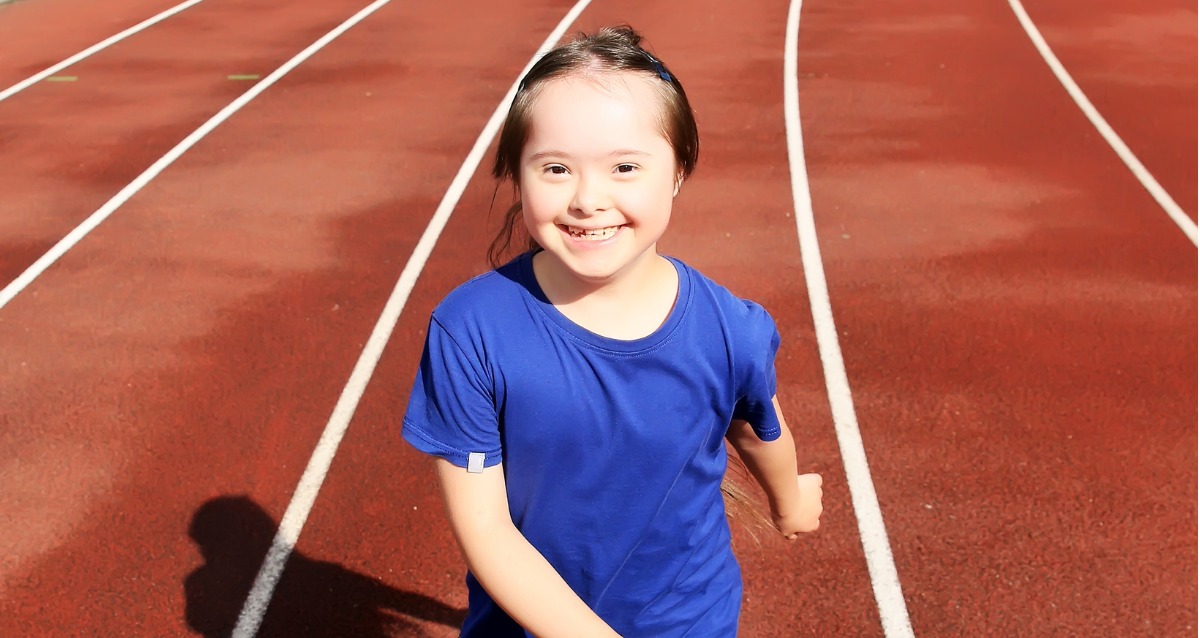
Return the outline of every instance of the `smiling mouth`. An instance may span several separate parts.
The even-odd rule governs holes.
[[[585,229],[571,226],[561,225],[559,226],[573,238],[588,241],[601,241],[613,237],[623,226],[617,226],[595,229]]]

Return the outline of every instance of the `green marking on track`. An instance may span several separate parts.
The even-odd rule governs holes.
[[[257,74],[232,74],[227,76],[227,79],[232,80],[242,81],[253,80],[258,80],[261,76]]]
[[[52,76],[45,78],[45,81],[50,82],[73,82],[77,81],[78,77],[76,76]]]

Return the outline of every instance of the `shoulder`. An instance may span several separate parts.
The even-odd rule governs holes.
[[[505,316],[515,305],[520,304],[524,292],[518,260],[514,260],[508,264],[476,276],[459,285],[446,295],[433,310],[432,317],[435,322],[445,327],[470,325],[478,322]]]
[[[717,313],[720,320],[735,331],[746,330],[754,332],[769,331],[773,332],[775,328],[774,322],[768,311],[760,304],[755,301],[738,296],[723,285],[706,276],[698,270],[677,259],[671,258],[691,281],[693,303],[702,306],[707,306],[708,311]]]
[[[739,379],[755,378],[759,371],[766,369],[774,359],[782,341],[774,320],[765,307],[755,301],[741,297],[698,271],[677,261],[691,282],[690,307],[689,313],[705,335],[701,340],[712,345],[721,343],[728,356],[735,377]]]
[[[775,376],[774,363],[781,344],[781,338],[774,320],[764,306],[752,300],[741,297],[692,268],[685,266],[692,281],[692,303],[696,306],[697,314],[708,314],[724,338],[735,386],[742,397],[752,397],[761,405],[775,394]],[[769,423],[769,418],[761,408],[743,412],[741,417],[757,424]]]

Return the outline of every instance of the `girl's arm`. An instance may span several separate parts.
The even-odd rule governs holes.
[[[443,459],[436,459],[436,465],[450,522],[468,567],[496,603],[526,630],[541,638],[558,636],[619,638],[618,634],[587,606],[546,560],[516,528],[511,520],[502,465],[487,468],[481,473],[470,473]]]
[[[751,473],[766,493],[775,526],[789,539],[795,539],[798,532],[809,532],[818,529],[821,512],[821,477],[816,474],[797,475],[797,464],[794,440],[782,414],[777,398],[772,400],[781,428],[781,434],[775,441],[762,441],[754,432],[750,424],[744,421],[734,421],[731,425],[727,438]]]

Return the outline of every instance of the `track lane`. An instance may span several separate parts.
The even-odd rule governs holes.
[[[76,83],[41,83],[0,103],[0,131],[4,154],[21,158],[0,175],[0,189],[7,195],[0,203],[0,280],[6,286],[58,241],[201,124],[252,86],[250,82],[227,79],[230,74],[247,73],[265,76],[367,3],[356,0],[337,0],[300,11],[260,0],[245,3],[205,2],[71,67]]]
[[[179,4],[144,20],[133,26],[112,35],[93,45],[42,70],[7,88],[0,91],[0,100],[7,99],[40,82],[67,81],[75,81],[76,77],[56,75],[83,60],[173,17],[203,1],[204,0],[186,0]]]
[[[1025,8],[1066,68],[1110,124],[1191,219],[1197,220],[1197,6],[1172,0],[1102,0],[1081,5],[1065,0],[1030,0]]]
[[[0,602],[0,634],[94,633],[120,626],[142,635],[181,635],[194,630],[229,628],[244,596],[239,579],[261,561],[259,539],[270,534],[404,258],[483,121],[507,86],[489,80],[488,64],[504,65],[514,47],[480,6],[417,7],[395,2],[299,69],[195,148],[0,314],[2,358],[5,447],[6,510],[40,523],[0,534],[9,541]],[[357,597],[379,589],[372,578],[314,559],[304,595],[311,597],[336,581]],[[479,80],[454,83],[448,96],[427,91],[437,79],[466,74]],[[524,33],[526,14],[513,13],[510,34]],[[329,618],[357,622],[367,636],[376,618]]]
[[[5,43],[5,65],[0,68],[0,89],[5,89],[95,44],[178,4],[183,0],[124,0],[119,3],[100,3],[87,0],[36,0],[0,4],[0,41]]]
[[[1038,101],[1006,106],[1041,60],[1014,53],[986,79],[954,62],[989,58],[998,39],[1020,51],[1019,34],[996,35],[1000,12],[982,19],[955,5],[897,19],[807,0],[801,38],[802,105],[822,242],[855,389],[866,388],[861,416],[891,531],[904,530],[902,574],[919,635],[983,634],[992,631],[1166,635],[1195,618],[1195,605],[1176,596],[1194,577],[1195,515],[1179,517],[1179,504],[1195,502],[1195,280],[1179,282],[1178,238],[1141,224],[1155,213],[1088,135],[1048,81],[1037,86]],[[36,458],[63,458],[5,512],[87,503],[63,534],[40,524],[21,533],[65,542],[20,571],[20,598],[0,589],[0,633],[103,631],[122,625],[164,635],[183,634],[185,621],[221,623],[241,602],[236,590],[259,560],[324,419],[371,322],[423,220],[397,228],[395,210],[429,211],[508,78],[514,49],[536,45],[538,20],[551,25],[564,8],[534,2],[538,17],[505,31],[472,6],[386,24],[366,45],[324,53],[341,61],[284,88],[286,108],[265,108],[185,161],[58,274],[30,292],[19,317],[1,311],[0,347],[0,402],[20,409],[0,416],[3,433],[44,431]],[[706,137],[700,171],[682,193],[667,248],[774,310],[786,339],[780,362],[781,396],[803,452],[830,479],[841,478],[825,402],[797,262],[776,261],[795,229],[778,219],[790,205],[777,92],[758,73],[779,77],[784,3],[732,14],[710,3],[678,8],[669,3],[595,16],[634,22],[687,81]],[[461,574],[428,471],[395,437],[429,309],[451,285],[482,268],[483,218],[493,190],[477,178],[436,254],[438,269],[399,327],[293,563],[283,613],[317,609],[364,634],[389,622],[351,606],[367,599],[410,635],[447,635],[461,607]],[[793,563],[779,561],[778,544],[756,549],[737,536],[747,583],[747,635],[877,635],[878,626],[844,488],[828,485],[825,526]],[[388,57],[403,41],[434,57],[415,71]],[[193,515],[209,512],[206,561],[185,533]],[[458,10],[481,19],[460,30],[427,29]],[[1091,174],[1063,168],[1054,157],[1079,153]],[[447,102],[432,88],[447,77],[462,91]],[[486,73],[465,48],[489,44]],[[133,229],[161,243],[149,250],[129,240]],[[1056,150],[1015,148],[1030,134]],[[358,117],[352,130],[332,123],[348,111]],[[751,43],[744,58],[730,56],[744,35]],[[1119,462],[1137,470],[1130,476],[1107,470]],[[979,93],[943,97],[960,84]],[[1048,335],[1058,340],[1058,352],[1039,346]],[[943,126],[960,140],[927,134]],[[353,198],[330,198],[330,183]],[[748,183],[766,202],[746,198]],[[981,39],[965,32],[986,23]]]
[[[809,1],[801,25],[801,110],[820,242],[856,405],[916,635],[1185,635],[1194,631],[1195,599],[1184,594],[1195,580],[1196,265],[1193,248],[1078,113],[1004,6],[935,1],[905,6]]]
[[[593,2],[580,18],[580,29],[627,21],[646,34],[649,46],[667,60],[684,81],[700,121],[703,148],[700,169],[682,191],[663,249],[689,261],[741,294],[761,300],[774,313],[786,342],[779,359],[781,400],[799,442],[803,465],[825,473],[828,504],[821,532],[792,546],[762,531],[758,547],[741,528],[736,528],[736,544],[747,584],[742,626],[748,636],[881,635],[838,457],[800,271],[791,205],[782,109],[782,53],[787,2],[735,7],[720,3],[659,3]],[[449,289],[486,269],[483,254],[509,198],[504,188],[491,207],[494,185],[482,170],[471,182],[414,291],[353,421],[297,548],[308,555],[324,556],[360,571],[382,575],[395,589],[433,597],[452,608],[464,608],[463,566],[451,537],[428,461],[399,441],[399,425],[419,356],[429,312]],[[427,622],[429,635],[454,635]]]

